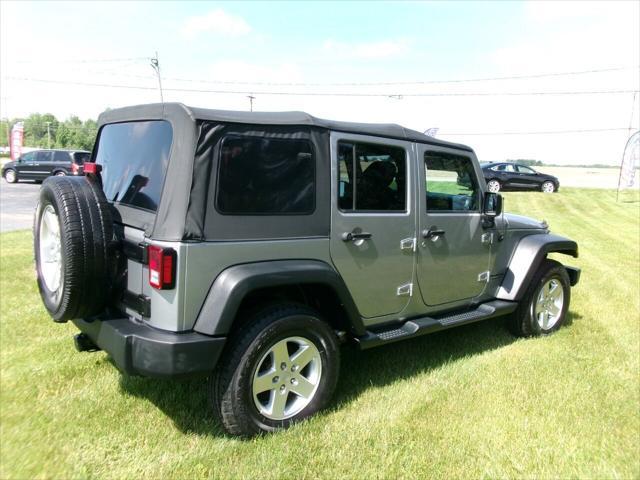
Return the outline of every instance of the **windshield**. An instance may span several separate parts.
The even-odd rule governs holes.
[[[96,154],[96,163],[102,165],[101,177],[105,194],[110,202],[125,204],[151,211],[156,211],[161,194],[172,142],[172,128],[169,122],[157,120],[119,123],[106,125],[101,129]]]

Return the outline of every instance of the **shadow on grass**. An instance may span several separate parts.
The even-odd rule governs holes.
[[[498,318],[364,351],[349,345],[343,347],[341,353],[341,371],[337,389],[328,411],[343,408],[369,388],[383,386],[427,372],[463,358],[476,355],[505,346],[517,340],[505,327],[505,318]],[[120,387],[127,394],[146,399],[155,405],[171,419],[179,430],[185,433],[209,436],[222,436],[226,435],[213,416],[208,398],[207,380],[203,378],[183,380],[165,380],[120,376]],[[570,311],[565,322],[568,327],[581,316]]]

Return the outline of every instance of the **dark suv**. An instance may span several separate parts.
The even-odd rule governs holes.
[[[490,163],[482,165],[481,168],[487,184],[487,188],[489,192],[497,193],[501,190],[535,190],[547,193],[553,193],[559,189],[559,181],[557,177],[539,172],[528,166],[509,162],[502,162],[498,163]]]
[[[36,150],[22,155],[15,161],[9,162],[3,166],[1,174],[8,183],[15,183],[21,180],[30,180],[41,181],[50,176],[55,175],[61,176],[70,175],[82,175],[84,161],[89,159],[91,153],[87,151],[77,150]]]

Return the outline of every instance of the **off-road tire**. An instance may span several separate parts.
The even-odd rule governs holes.
[[[9,183],[17,183],[19,179],[16,171],[12,169],[9,169],[4,172],[4,177],[8,184]]]
[[[216,417],[227,432],[233,435],[248,437],[289,427],[293,423],[308,417],[325,407],[333,395],[339,374],[339,347],[335,333],[316,311],[303,305],[286,303],[273,305],[258,311],[238,332],[230,337],[228,346],[209,381],[210,400]],[[285,420],[275,421],[261,415],[253,400],[252,389],[253,374],[261,357],[278,341],[291,336],[299,336],[311,341],[319,349],[322,365],[322,374],[316,391],[310,403],[297,414]]]
[[[62,322],[72,319],[89,317],[102,311],[109,296],[110,287],[109,268],[113,237],[113,223],[108,203],[100,187],[89,177],[54,176],[46,179],[42,184],[34,222],[34,250],[38,287],[46,309],[55,321]],[[41,218],[48,205],[52,206],[58,218],[60,231],[61,267],[61,280],[60,285],[55,292],[49,290],[42,275],[39,243],[40,239]]]
[[[531,281],[518,307],[508,320],[510,329],[513,334],[520,337],[525,337],[545,335],[551,334],[560,328],[565,322],[570,300],[571,293],[570,288],[570,280],[565,268],[559,262],[549,259],[545,259],[540,266]],[[559,319],[551,328],[544,330],[533,316],[533,306],[542,287],[551,279],[557,279],[563,287],[564,299]]]

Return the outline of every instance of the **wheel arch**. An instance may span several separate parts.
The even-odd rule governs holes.
[[[364,335],[365,329],[361,317],[345,284],[335,269],[325,262],[314,260],[277,260],[236,265],[228,268],[218,275],[210,288],[194,325],[194,330],[200,333],[216,336],[229,334],[238,325],[240,314],[265,303],[281,300],[294,301],[308,305],[318,310],[334,328],[347,331],[355,335]]]
[[[549,253],[559,253],[578,258],[578,246],[576,242],[564,237],[552,234],[533,234],[522,238],[515,248],[505,272],[504,278],[496,296],[497,299],[519,302],[540,265]],[[566,268],[573,286],[579,280],[580,270],[570,267]]]

